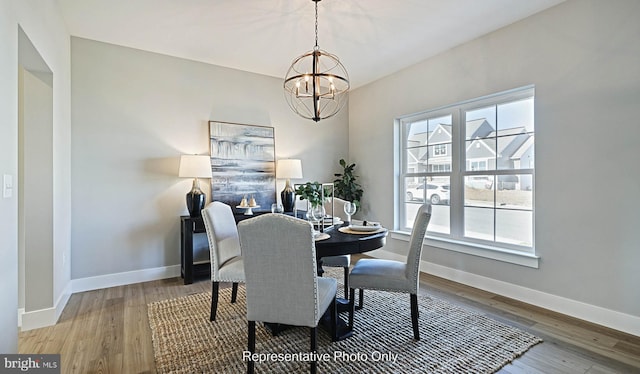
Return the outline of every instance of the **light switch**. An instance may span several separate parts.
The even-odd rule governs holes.
[[[3,198],[11,198],[13,193],[13,180],[12,175],[5,174],[3,177]]]

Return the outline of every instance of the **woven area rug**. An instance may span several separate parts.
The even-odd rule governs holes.
[[[353,336],[343,341],[332,343],[327,331],[320,327],[318,335],[318,373],[493,373],[543,340],[528,333],[433,297],[423,296],[418,297],[421,341],[413,341],[408,295],[371,291],[365,291],[365,307],[355,313],[355,327]],[[221,289],[216,322],[209,322],[210,293],[202,293],[148,304],[148,313],[152,336],[157,373],[246,373],[246,361],[242,358],[247,346],[246,309],[244,287],[240,285],[236,304],[230,304],[230,288]],[[260,324],[256,325],[256,351],[263,354],[263,362],[256,362],[256,373],[308,373],[309,328],[291,328],[274,337]]]

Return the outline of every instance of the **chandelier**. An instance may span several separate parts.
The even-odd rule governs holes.
[[[336,56],[320,49],[318,45],[318,4],[319,0],[312,0],[315,4],[315,46],[312,51],[307,52],[295,59],[291,65],[284,80],[284,92],[287,101],[292,110],[302,117],[316,122],[333,116],[339,112],[347,101],[347,94],[350,86],[347,71]]]

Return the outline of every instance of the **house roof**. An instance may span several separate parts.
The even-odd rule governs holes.
[[[529,136],[511,156],[511,159],[518,159],[522,158],[523,154],[529,150],[534,144],[534,136],[532,135],[530,136]]]

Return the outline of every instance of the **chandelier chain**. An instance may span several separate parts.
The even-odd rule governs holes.
[[[315,47],[318,47],[318,1],[315,1]]]

